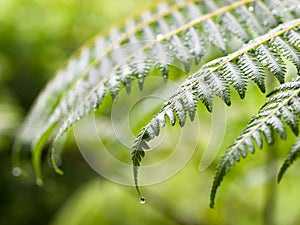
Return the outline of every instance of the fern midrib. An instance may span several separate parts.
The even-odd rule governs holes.
[[[290,101],[300,93],[300,89],[296,89],[294,94],[293,94],[288,98],[283,101],[279,106],[273,109],[272,108],[272,113],[271,113],[266,117],[259,123],[253,127],[253,130],[251,127],[251,132],[247,133],[247,135],[244,135],[242,139],[238,141],[234,148],[231,148],[229,152],[226,153],[226,157],[221,161],[226,162],[222,164],[224,168],[225,164],[231,156],[233,152],[235,152],[244,141],[250,137],[251,138],[254,132],[255,132],[263,125],[273,116],[281,109],[287,105]]]
[[[168,38],[193,26],[196,24],[212,18],[216,16],[224,13],[241,6],[254,1],[256,0],[241,0],[243,1],[236,2],[230,5],[221,8],[216,11],[202,16],[188,23],[183,26],[168,33],[164,35],[163,36],[162,38],[158,40],[159,39],[154,40],[151,44],[146,45],[139,49],[134,52],[125,58],[122,62],[117,65],[109,72],[107,76],[103,77],[97,84],[89,93],[85,98],[85,100],[89,98],[91,94],[93,94],[95,90],[99,88],[99,86],[103,84],[104,78],[106,81],[110,79],[113,74],[114,71],[137,54],[155,45],[163,40]],[[88,75],[88,71],[95,66],[96,66],[100,59],[101,58],[96,58],[82,74],[82,75],[75,79],[73,83],[70,87],[66,92],[64,96],[58,105],[62,103],[64,99],[77,83],[79,81],[83,79]]]

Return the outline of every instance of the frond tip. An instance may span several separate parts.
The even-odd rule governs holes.
[[[282,179],[284,175],[287,170],[292,164],[295,161],[300,157],[300,140],[299,137],[292,147],[285,160],[280,169],[279,174],[278,172],[277,182],[279,183]]]
[[[255,154],[255,144],[261,149],[263,145],[263,136],[264,136],[268,144],[273,144],[274,140],[274,131],[276,131],[283,140],[286,139],[286,127],[285,123],[289,126],[295,135],[298,135],[298,121],[300,113],[299,103],[300,99],[299,95],[300,91],[300,76],[289,82],[281,85],[268,95],[267,103],[260,109],[258,114],[250,121],[242,133],[228,149],[221,159],[217,167],[212,187],[210,201],[210,207],[213,208],[217,191],[224,177],[235,164],[241,160],[241,158],[246,158],[248,153]],[[284,164],[279,174],[279,179],[281,178],[286,168],[299,156],[300,152],[299,148],[300,144],[299,143],[293,147]]]

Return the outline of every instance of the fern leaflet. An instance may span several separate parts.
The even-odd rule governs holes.
[[[286,172],[286,171],[292,164],[295,161],[299,158],[300,154],[300,143],[299,138],[294,144],[291,149],[286,158],[279,171],[277,179],[278,183],[282,180],[283,177]]]
[[[252,155],[255,151],[255,142],[259,148],[262,148],[263,142],[263,135],[269,145],[275,141],[273,135],[275,130],[284,141],[286,138],[286,127],[284,122],[289,126],[295,135],[299,135],[298,125],[299,125],[298,121],[300,113],[298,106],[295,106],[295,101],[299,103],[300,83],[300,78],[298,77],[289,82],[281,85],[272,92],[270,93],[265,105],[260,110],[256,116],[252,118],[252,119],[242,133],[228,149],[226,153],[224,154],[217,167],[211,193],[211,201],[210,206],[213,208],[217,190],[224,177],[235,164],[235,163],[240,161],[241,158],[246,158],[248,150]],[[279,174],[281,177],[289,162],[295,160],[297,153],[297,145],[292,148],[292,149]]]

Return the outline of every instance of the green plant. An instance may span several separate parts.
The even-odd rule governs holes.
[[[277,132],[283,140],[286,136],[285,123],[289,125],[294,133],[298,136],[299,98],[299,78],[285,83],[285,77],[287,73],[287,64],[295,70],[294,74],[298,74],[300,66],[300,27],[298,0],[281,1],[277,0],[244,0],[232,2],[227,0],[208,1],[179,1],[165,2],[144,13],[140,17],[127,21],[122,27],[112,29],[108,33],[95,38],[93,42],[84,46],[52,80],[41,94],[19,133],[13,152],[14,174],[20,174],[20,152],[24,145],[30,143],[32,150],[32,161],[38,184],[42,184],[41,163],[41,155],[47,144],[51,144],[51,161],[56,173],[62,173],[55,160],[56,156],[55,145],[61,136],[76,122],[99,107],[109,95],[115,100],[123,86],[130,93],[132,81],[137,78],[141,91],[147,76],[158,70],[166,80],[172,75],[174,65],[189,74],[186,80],[137,136],[133,146],[132,156],[135,184],[139,194],[137,174],[141,161],[145,154],[144,150],[148,148],[147,142],[159,135],[160,129],[166,125],[167,119],[172,126],[178,121],[180,126],[184,126],[188,115],[193,121],[199,100],[205,105],[208,111],[212,112],[212,99],[216,96],[220,97],[229,107],[231,103],[230,87],[234,88],[243,100],[246,93],[249,80],[253,81],[264,94],[266,92],[265,79],[269,74],[273,74],[281,84],[270,93],[266,103],[224,155],[217,168],[211,194],[211,207],[214,206],[216,192],[223,178],[240,158],[247,156],[247,151],[254,154],[255,142],[261,149],[264,135],[268,144],[272,144],[274,140],[273,133]],[[280,180],[286,169],[300,155],[297,141],[285,161],[277,179]],[[218,49],[218,54],[209,54],[212,49]]]

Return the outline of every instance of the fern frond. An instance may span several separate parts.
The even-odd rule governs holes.
[[[212,108],[211,100],[213,95],[220,97],[227,105],[231,104],[229,85],[230,84],[235,88],[243,99],[246,89],[246,81],[250,79],[256,83],[262,91],[265,91],[264,80],[266,74],[262,67],[269,69],[280,82],[284,82],[285,68],[283,60],[280,56],[286,54],[287,49],[274,44],[272,40],[277,37],[281,37],[285,44],[290,45],[291,42],[288,37],[288,33],[292,31],[298,33],[298,28],[300,25],[300,20],[297,19],[278,26],[266,34],[259,37],[253,40],[239,50],[227,56],[212,61],[202,66],[199,71],[193,74],[183,83],[179,89],[164,105],[164,106],[142,130],[135,141],[132,153],[132,160],[136,169],[139,165],[142,157],[134,158],[142,154],[137,152],[142,152],[143,148],[140,142],[149,141],[155,137],[149,129],[153,121],[158,118],[163,118],[166,114],[173,126],[175,122],[175,114],[177,117],[180,125],[184,124],[185,120],[184,113],[179,111],[175,108],[175,104],[184,101],[186,95],[193,95],[194,103],[196,103],[200,100],[204,103],[210,112]],[[270,120],[281,135],[285,135],[282,124],[274,116]],[[195,111],[197,103],[190,106]],[[206,87],[206,95],[203,91],[202,86]],[[160,127],[161,129],[165,124],[165,120]],[[299,49],[300,46],[295,46],[295,50]],[[267,139],[272,140],[269,134]],[[183,108],[186,112],[188,108]],[[144,139],[145,135],[148,139]],[[138,160],[139,164],[135,164]],[[171,120],[169,115],[172,115]]]
[[[46,143],[38,141],[41,136],[46,140],[51,139],[55,141],[71,126],[85,115],[98,108],[105,97],[112,96],[113,100],[117,98],[120,88],[125,87],[129,93],[132,81],[137,79],[142,90],[144,81],[153,67],[161,71],[164,78],[169,78],[168,66],[175,64],[187,72],[193,62],[199,63],[211,44],[215,45],[225,52],[229,51],[227,44],[228,39],[226,35],[234,36],[246,42],[257,35],[256,29],[260,34],[285,21],[284,19],[274,20],[275,15],[270,8],[268,1],[242,0],[234,2],[218,1],[211,3],[213,1],[204,1],[211,7],[203,8],[201,2],[193,0],[165,3],[161,3],[157,7],[145,12],[140,17],[127,21],[121,28],[113,28],[107,33],[98,37],[92,42],[83,47],[81,51],[71,59],[65,67],[61,69],[39,97],[20,133],[18,142],[28,142],[33,144],[33,157],[38,158],[38,151],[34,149],[43,149]],[[209,78],[218,81],[215,88],[221,96],[229,95],[227,80],[220,80],[219,75],[215,73],[215,77]],[[203,84],[199,84],[198,89],[200,97],[210,109],[210,91],[202,90]],[[266,25],[260,19],[264,15],[270,22]],[[14,154],[19,154],[20,148],[14,149]],[[37,148],[33,143],[44,143]],[[240,80],[240,86],[245,86],[244,82]],[[224,100],[230,105],[228,96]],[[185,116],[181,113],[181,124]],[[241,87],[241,96],[245,88]],[[179,101],[177,112],[180,113]],[[292,40],[296,42],[294,35]],[[300,15],[294,14],[295,18]]]
[[[300,139],[298,138],[296,142],[293,145],[285,160],[282,165],[278,174],[277,180],[279,184],[287,170],[292,164],[295,161],[299,158],[300,154]]]
[[[262,148],[263,142],[263,135],[269,145],[275,141],[273,135],[275,130],[284,141],[286,138],[286,127],[285,123],[289,126],[295,135],[299,134],[298,125],[299,114],[300,112],[298,107],[294,107],[294,100],[299,101],[300,85],[300,78],[298,77],[289,82],[281,85],[272,92],[270,94],[264,106],[260,109],[258,113],[248,124],[241,134],[232,145],[231,145],[223,156],[218,165],[216,171],[211,192],[211,201],[210,206],[213,208],[217,190],[224,177],[235,164],[235,163],[240,161],[241,158],[246,158],[248,150],[252,155],[255,150],[255,142],[259,148]],[[280,176],[283,173],[289,162],[295,160],[295,147],[285,163]]]

